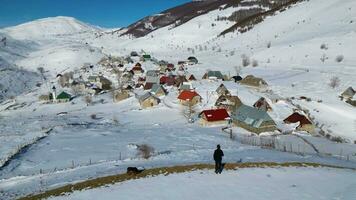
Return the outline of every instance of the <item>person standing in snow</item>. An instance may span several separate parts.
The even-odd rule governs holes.
[[[217,173],[221,174],[222,170],[222,158],[224,155],[223,151],[222,151],[220,146],[218,143],[217,148],[214,152],[213,159],[214,157],[215,163],[215,173]]]

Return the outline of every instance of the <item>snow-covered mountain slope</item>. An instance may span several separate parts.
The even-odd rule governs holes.
[[[34,86],[39,79],[38,75],[35,73],[19,67],[14,64],[16,60],[25,58],[29,52],[36,48],[36,43],[25,41],[19,41],[12,38],[7,35],[0,33],[0,38],[2,41],[0,44],[0,102],[5,99],[11,97],[15,97],[23,92],[27,92],[34,87]]]
[[[0,56],[14,64],[22,67],[27,70],[36,71],[38,67],[43,67],[45,71],[49,71],[49,76],[52,76],[65,70],[71,70],[74,68],[79,68],[85,63],[95,63],[104,56],[99,48],[92,47],[85,42],[84,39],[91,38],[95,38],[95,35],[103,30],[84,23],[70,17],[54,17],[42,19],[12,27],[0,29],[0,34],[1,38],[6,38],[7,46],[1,45]]]
[[[26,23],[13,27],[3,29],[2,31],[10,35],[14,38],[23,40],[40,39],[51,39],[56,36],[72,35],[75,34],[89,32],[97,32],[101,30],[98,28],[84,23],[71,17],[66,17],[60,16],[58,17],[53,17],[45,18]]]

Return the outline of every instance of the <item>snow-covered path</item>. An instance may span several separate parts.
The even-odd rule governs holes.
[[[119,183],[109,186],[81,191],[75,191],[72,195],[50,198],[54,200],[79,200],[104,199],[108,200],[113,199],[127,199],[142,200],[153,199],[157,200],[164,199],[203,199],[207,200],[226,199],[246,199],[261,200],[268,199],[283,200],[287,199],[292,200],[317,200],[332,199],[347,200],[356,199],[356,175],[355,171],[351,170],[324,168],[283,168],[252,168],[224,171],[221,175],[217,175],[212,171],[203,170],[178,174],[162,175]]]

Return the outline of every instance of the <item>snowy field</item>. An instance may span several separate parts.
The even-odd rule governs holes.
[[[246,199],[261,200],[270,199],[283,200],[287,199],[292,200],[324,200],[328,199],[349,200],[356,198],[356,174],[353,170],[348,170],[325,168],[252,168],[250,169],[239,169],[236,171],[224,171],[221,175],[217,175],[212,171],[203,170],[178,174],[162,175],[119,183],[94,189],[80,191],[76,191],[72,194],[65,196],[48,198],[52,200],[65,200],[123,199],[142,200],[153,199],[157,200],[172,199],[203,199],[207,200],[226,199]]]

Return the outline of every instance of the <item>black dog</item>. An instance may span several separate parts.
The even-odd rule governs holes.
[[[140,168],[140,169],[136,167],[128,167],[127,170],[127,174],[138,174],[144,171],[144,169]]]

